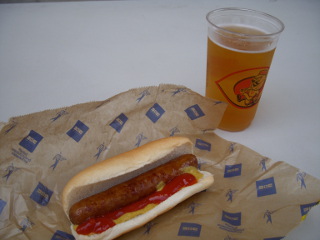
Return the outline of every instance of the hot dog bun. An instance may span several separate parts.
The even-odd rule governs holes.
[[[130,220],[116,225],[115,226],[100,234],[94,234],[89,236],[77,234],[75,230],[71,226],[72,233],[76,239],[83,240],[104,240],[113,239],[128,232],[144,225],[153,219],[162,214],[168,211],[183,201],[187,199],[193,195],[206,189],[213,183],[213,177],[210,173],[201,171],[204,176],[199,182],[194,185],[186,187],[182,189],[178,192],[154,208],[149,211]]]
[[[62,196],[62,205],[65,212],[68,217],[70,207],[76,202],[87,197],[110,188],[111,187],[128,180],[169,161],[183,154],[192,153],[192,143],[188,138],[180,137],[165,138],[148,143],[140,147],[105,160],[85,169],[77,174],[68,182],[63,191]],[[73,235],[78,239],[90,240],[107,239],[113,239],[125,233],[143,225],[157,216],[169,210],[184,200],[195,194],[208,188],[213,182],[213,178],[212,174],[205,172],[200,172],[204,175],[196,184],[184,188],[151,210],[135,218],[117,225],[100,234],[84,235],[80,235],[75,232],[72,225],[71,228]]]

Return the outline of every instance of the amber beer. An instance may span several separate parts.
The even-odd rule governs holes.
[[[255,115],[262,92],[269,70],[276,46],[276,38],[269,33],[270,29],[266,30],[259,26],[252,26],[249,21],[239,24],[233,20],[231,25],[225,20],[219,21],[215,18],[210,18],[210,14],[216,13],[213,10],[207,17],[209,24],[207,62],[207,73],[206,96],[229,103],[219,127],[221,129],[231,131],[239,131],[248,127],[251,123]],[[247,11],[257,13],[253,10],[233,9],[227,9],[238,16]],[[214,21],[219,22],[220,26],[212,25]],[[223,13],[224,19],[227,13]]]
[[[246,50],[250,50],[250,46],[247,46],[240,51],[236,49],[231,49],[213,42],[209,37],[208,40],[208,51],[206,96],[230,103],[219,126],[222,129],[232,131],[239,131],[248,127],[253,119],[255,115],[262,92],[266,78],[273,56],[275,49],[265,52],[262,45],[261,53],[257,48],[256,50],[251,52],[246,52]],[[242,28],[236,29],[239,31],[248,32],[248,29]],[[221,44],[228,44],[227,40],[226,42],[221,42]],[[237,92],[237,84],[239,89]],[[243,87],[241,89],[241,82]]]

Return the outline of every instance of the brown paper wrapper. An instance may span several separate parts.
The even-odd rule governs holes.
[[[9,123],[1,125],[0,140],[1,173],[0,218],[0,239],[75,239],[70,233],[70,224],[61,207],[60,196],[63,187],[71,177],[84,168],[104,159],[140,146],[150,141],[175,135],[182,135],[190,138],[194,145],[194,152],[198,157],[201,169],[214,174],[215,182],[209,189],[190,198],[168,212],[156,218],[144,226],[122,236],[118,239],[196,239],[265,239],[280,239],[301,222],[311,208],[320,201],[320,181],[301,170],[282,162],[276,162],[238,143],[230,142],[217,136],[213,131],[218,125],[226,107],[225,103],[206,98],[183,86],[171,85],[160,85],[129,90],[104,101],[84,103],[68,107],[35,113],[10,119]]]

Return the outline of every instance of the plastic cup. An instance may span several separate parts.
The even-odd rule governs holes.
[[[240,131],[246,129],[251,123],[254,118],[262,93],[280,34],[284,29],[284,24],[278,19],[268,14],[250,9],[230,8],[224,8],[211,11],[207,14],[208,30],[207,67],[206,92],[206,96],[229,103],[219,127],[220,129],[230,131]]]

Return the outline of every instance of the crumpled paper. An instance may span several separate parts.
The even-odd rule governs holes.
[[[92,102],[11,118],[7,124],[3,124],[0,133],[0,172],[1,176],[0,197],[0,239],[74,239],[70,232],[70,224],[62,209],[60,201],[61,191],[68,180],[79,171],[86,167],[104,159],[140,146],[152,140],[175,135],[182,135],[190,138],[194,145],[194,152],[198,157],[201,169],[214,173],[215,182],[209,189],[190,198],[168,212],[156,218],[144,226],[122,236],[118,239],[213,239],[234,240],[281,239],[304,219],[308,212],[320,199],[320,180],[284,162],[276,162],[238,143],[228,141],[217,136],[214,132],[220,121],[226,107],[225,103],[206,98],[183,86],[171,85],[161,85],[133,89],[119,94],[104,101]]]

